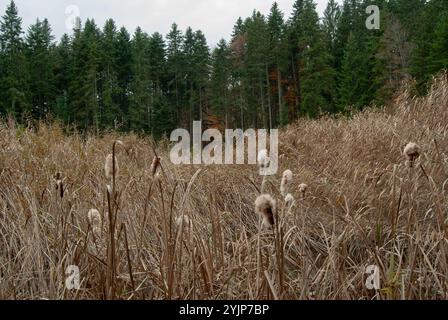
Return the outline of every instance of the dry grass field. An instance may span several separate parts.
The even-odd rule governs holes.
[[[276,202],[274,228],[261,228],[260,218],[254,207],[262,181],[256,166],[176,166],[170,163],[168,142],[153,143],[151,139],[130,135],[109,134],[101,136],[74,134],[67,136],[57,124],[41,124],[33,128],[24,128],[7,121],[0,125],[0,299],[350,299],[448,299],[448,74],[438,77],[427,97],[417,98],[406,91],[396,99],[395,105],[385,110],[369,109],[347,118],[302,119],[280,132],[280,169],[278,175],[267,178],[264,189]],[[283,171],[288,169],[294,174],[290,191],[296,201],[290,209],[279,191]],[[369,290],[366,286],[366,268],[375,264],[380,270],[381,290]],[[72,264],[80,269],[80,290],[69,290],[66,286],[66,268]],[[420,145],[420,155],[411,168],[402,152],[409,141]],[[105,162],[116,140],[115,147],[118,170],[105,175]],[[161,159],[161,165],[151,168],[156,150]],[[299,187],[303,182],[309,186],[305,193],[300,192]]]

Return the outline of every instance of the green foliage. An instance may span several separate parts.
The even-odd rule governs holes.
[[[237,18],[229,41],[221,40],[210,50],[203,31],[187,28],[184,32],[174,23],[166,37],[156,32],[150,36],[138,27],[132,37],[124,27],[118,29],[114,21],[110,18],[100,30],[90,18],[83,25],[79,19],[72,34],[63,36],[56,44],[48,20],[38,20],[24,33],[16,4],[11,0],[0,22],[0,115],[12,114],[22,123],[29,117],[40,119],[50,114],[68,124],[74,124],[83,129],[137,131],[161,137],[177,127],[189,127],[194,120],[206,120],[209,125],[232,128],[273,128],[286,125],[300,116],[316,117],[323,113],[342,113],[348,106],[358,108],[373,104],[384,104],[390,102],[405,80],[415,77],[419,92],[424,93],[433,75],[448,66],[448,0],[344,0],[340,6],[336,0],[329,0],[322,19],[317,14],[315,0],[295,0],[290,18],[286,19],[278,4],[274,2],[267,16],[256,10],[247,19]],[[365,23],[367,18],[366,7],[373,3],[381,8],[381,30],[367,30]]]

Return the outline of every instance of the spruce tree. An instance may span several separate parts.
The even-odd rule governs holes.
[[[231,115],[229,111],[230,104],[229,99],[230,94],[228,89],[230,84],[231,70],[232,65],[231,64],[230,50],[225,40],[221,39],[218,43],[216,48],[213,50],[212,59],[212,69],[210,86],[211,100],[211,110],[213,114],[223,118],[228,128],[231,121]]]
[[[26,58],[24,52],[24,43],[22,37],[22,20],[19,16],[17,7],[12,0],[7,7],[6,11],[0,22],[0,66],[2,71],[0,75],[0,113],[8,113],[17,116],[24,114],[29,111],[29,106],[27,84],[27,73]]]
[[[31,114],[36,118],[42,118],[54,108],[55,96],[54,69],[54,60],[53,56],[54,50],[53,36],[51,33],[51,28],[46,18],[41,22],[38,18],[36,23],[30,26],[26,38],[26,50],[28,73],[28,77],[30,94],[29,97],[31,105]]]
[[[132,68],[133,74],[131,86],[131,96],[129,112],[129,122],[131,130],[149,132],[151,128],[150,127],[152,109],[150,92],[149,63],[149,36],[138,27],[135,32],[132,41]]]
[[[112,19],[106,21],[101,38],[101,77],[100,81],[101,103],[101,123],[103,127],[110,128],[115,127],[118,121],[122,119],[121,110],[119,105],[120,93],[118,78],[118,71],[116,68],[117,65],[118,36],[115,23]]]

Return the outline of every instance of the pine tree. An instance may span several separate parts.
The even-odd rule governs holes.
[[[132,76],[132,55],[131,42],[130,35],[126,29],[127,28],[122,27],[119,31],[117,36],[116,45],[116,55],[115,59],[116,63],[115,68],[117,73],[118,93],[118,98],[117,102],[120,108],[120,113],[122,116],[121,122],[125,125],[125,129],[128,129],[128,121],[127,116],[129,112],[130,98],[130,87]]]
[[[103,127],[112,128],[116,126],[117,121],[122,118],[121,111],[119,104],[120,92],[118,80],[118,70],[116,70],[117,62],[118,36],[115,23],[112,19],[107,20],[103,29],[101,40],[101,77],[99,82],[101,95],[101,123]]]
[[[230,105],[229,100],[229,90],[231,74],[231,61],[230,50],[225,40],[221,39],[218,43],[216,48],[213,50],[212,59],[212,69],[210,86],[211,100],[211,110],[214,115],[225,118],[226,128],[228,128],[231,121],[231,114],[229,108]]]
[[[56,95],[53,113],[57,118],[62,120],[65,122],[69,122],[70,118],[70,114],[68,106],[69,98],[69,90],[72,64],[71,65],[72,50],[70,38],[67,34],[64,34],[55,49],[54,56],[55,95]]]
[[[315,3],[311,0],[296,1],[292,24],[294,36],[291,40],[296,41],[296,47],[292,49],[295,56],[294,63],[295,75],[300,102],[299,106],[301,114],[315,116],[322,112],[327,112],[333,109],[332,103],[335,84],[334,81],[335,72],[331,66],[331,58],[328,51],[326,50],[323,33],[320,25]]]
[[[162,35],[156,32],[150,37],[149,44],[149,66],[151,86],[151,97],[153,108],[151,119],[151,133],[158,137],[166,134],[175,128],[176,117],[174,106],[170,104],[167,98],[167,79],[166,72],[167,68],[165,43]]]
[[[184,126],[188,125],[182,106],[183,102],[184,80],[183,70],[184,68],[183,61],[184,59],[182,51],[183,37],[182,33],[178,28],[177,24],[173,23],[170,31],[166,37],[167,39],[167,73],[170,80],[168,83],[168,95],[169,103],[175,106],[176,112],[176,122]]]
[[[267,23],[265,17],[258,11],[254,11],[251,17],[245,22],[246,32],[246,46],[244,76],[243,78],[247,104],[249,124],[256,128],[260,127],[269,128],[272,123],[268,89],[266,82],[266,75],[268,71],[269,57],[269,46],[264,45],[269,42],[269,33]]]
[[[341,15],[341,10],[339,4],[334,0],[329,0],[326,8],[324,12],[323,23],[323,29],[325,37],[325,41],[327,49],[332,55],[332,63],[335,68],[337,68],[336,57],[334,53],[336,49],[336,43],[338,32],[338,28],[339,22]]]
[[[381,62],[378,58],[378,53],[383,30],[368,30],[365,25],[366,14],[365,9],[369,4],[374,4],[380,6],[380,12],[384,5],[384,1],[358,0],[347,0],[344,4],[341,20],[343,31],[347,31],[346,27],[351,25],[353,29],[349,34],[345,47],[338,78],[338,105],[340,109],[344,109],[349,105],[362,108],[374,102],[377,92],[382,85]],[[384,30],[384,20],[380,24]],[[339,37],[340,41],[344,42],[342,36]]]
[[[440,14],[438,22],[434,30],[434,35],[431,46],[430,50],[430,59],[429,71],[431,74],[435,74],[443,69],[448,69],[448,9]]]
[[[9,113],[16,116],[21,115],[29,111],[29,106],[27,84],[27,75],[26,60],[24,52],[24,43],[22,37],[22,19],[19,17],[17,8],[13,0],[7,7],[5,14],[0,21],[0,66],[2,71],[0,75],[0,113]]]
[[[197,30],[194,34],[194,48],[193,55],[194,75],[194,79],[195,87],[197,95],[197,100],[196,104],[198,107],[197,114],[198,112],[198,119],[202,121],[203,117],[203,113],[207,104],[207,100],[206,91],[207,87],[210,77],[210,51],[205,37],[201,30]]]
[[[268,20],[268,25],[270,36],[269,42],[271,54],[269,64],[270,62],[269,70],[271,75],[273,73],[276,84],[277,103],[276,108],[272,112],[272,120],[271,127],[275,127],[278,123],[285,126],[288,122],[288,109],[286,105],[283,101],[283,78],[282,73],[286,73],[288,61],[287,54],[287,47],[285,43],[285,25],[283,15],[278,6],[277,1],[272,5]],[[268,83],[269,87],[268,89],[272,91],[269,80]]]
[[[149,132],[151,128],[150,128],[152,108],[150,90],[149,65],[149,36],[138,27],[135,32],[132,41],[132,65],[133,77],[131,85],[131,97],[129,113],[129,121],[131,130]]]
[[[53,108],[55,92],[54,73],[54,65],[53,58],[54,46],[53,42],[54,38],[51,33],[51,30],[47,18],[41,22],[38,18],[36,23],[30,26],[26,39],[26,48],[28,72],[29,76],[28,78],[29,82],[31,109],[31,114],[36,118],[41,118],[50,112]]]
[[[72,121],[82,128],[94,127],[98,131],[100,128],[100,119],[99,96],[98,83],[100,79],[100,52],[99,48],[100,38],[100,32],[93,20],[87,19],[82,30],[79,27],[75,29],[73,43],[73,51],[74,61],[72,71],[70,87],[70,100]]]

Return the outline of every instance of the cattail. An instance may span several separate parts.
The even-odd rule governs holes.
[[[269,195],[267,194],[263,194],[258,197],[255,202],[255,212],[260,215],[263,219],[263,225],[269,227],[273,225],[274,225],[274,215],[276,211],[276,203],[274,199]]]
[[[293,207],[294,203],[294,201],[295,201],[293,196],[290,193],[286,195],[285,199],[285,203],[287,208],[290,209]]]
[[[157,170],[160,166],[161,162],[161,158],[157,156],[155,156],[152,162],[150,169],[151,174],[154,178],[155,174],[156,176]]]
[[[56,181],[55,186],[55,188],[57,191],[58,196],[62,199],[64,196],[64,186],[62,178],[62,173],[60,172],[56,172],[58,173],[55,173],[54,177]]]
[[[101,216],[98,210],[96,209],[91,209],[88,213],[88,217],[89,223],[93,226],[100,226],[102,221]]]
[[[281,182],[280,190],[282,195],[285,196],[288,194],[293,177],[293,174],[291,170],[288,170],[284,171]]]
[[[56,172],[54,175],[54,179],[57,181],[58,180],[62,180],[62,173],[60,172]]]
[[[191,222],[187,215],[182,215],[178,217],[177,218],[175,221],[175,226],[179,229],[183,228],[187,228],[191,227]]]
[[[407,144],[403,152],[406,158],[406,166],[409,166],[407,167],[412,168],[414,164],[414,162],[420,155],[420,146],[412,142],[411,142]]]
[[[100,214],[98,210],[94,209],[91,209],[88,213],[88,219],[90,224],[92,228],[93,233],[96,239],[100,239],[101,235],[101,229],[102,219]]]
[[[302,195],[304,197],[308,189],[308,185],[304,183],[300,184],[298,188],[299,188],[299,191]]]
[[[64,196],[64,185],[62,180],[57,180],[56,182],[56,186],[57,192],[60,198],[62,199]]]
[[[258,163],[261,169],[266,168],[268,167],[270,160],[268,156],[268,152],[266,149],[262,149],[264,150],[259,151],[258,156]]]
[[[107,155],[105,163],[105,175],[107,179],[112,179],[114,173],[113,168],[113,156],[114,155],[111,154]],[[117,176],[119,172],[119,167],[118,162],[116,156],[115,159],[115,175]]]

